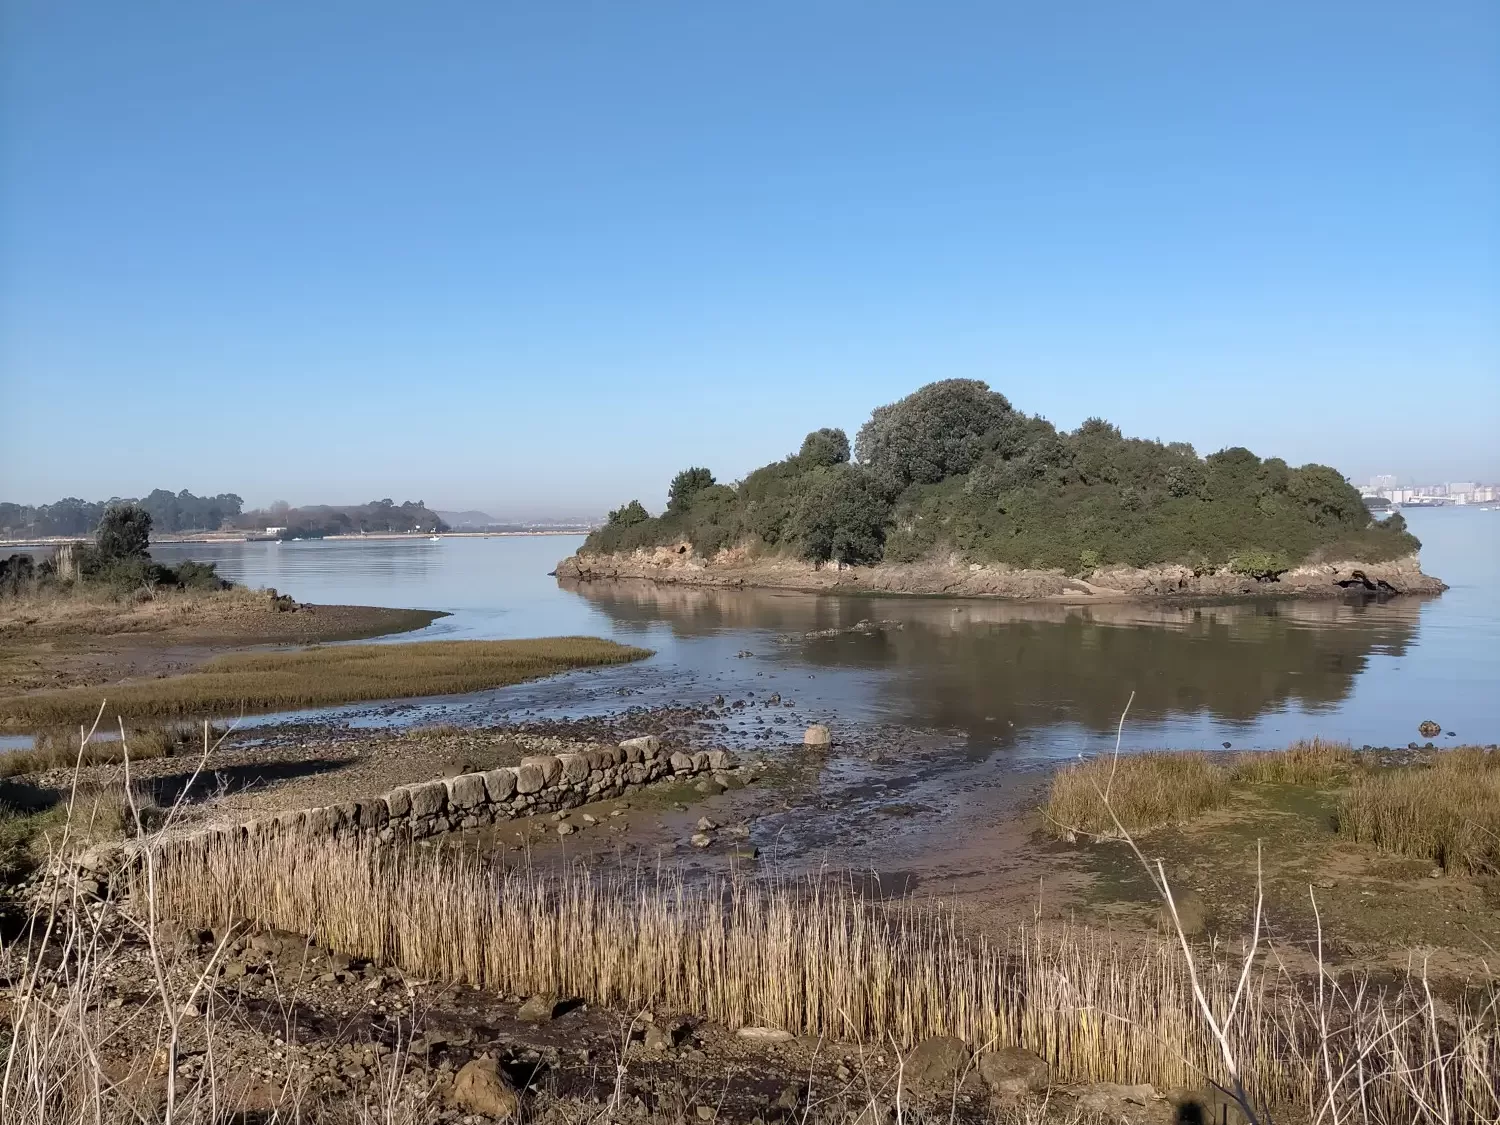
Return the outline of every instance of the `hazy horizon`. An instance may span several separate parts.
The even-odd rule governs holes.
[[[346,5],[6,4],[0,22],[0,498],[28,504],[171,489],[239,493],[249,505],[419,499],[444,510],[600,514],[634,497],[659,510],[673,472],[700,463],[727,481],[796,449],[807,430],[838,425],[853,435],[872,410],[938,378],[977,378],[1065,429],[1100,415],[1134,436],[1331,464],[1360,484],[1379,472],[1414,480],[1500,480],[1500,9],[1478,0],[1424,6],[1346,3],[1001,10],[988,5],[521,8],[448,1],[399,11]]]

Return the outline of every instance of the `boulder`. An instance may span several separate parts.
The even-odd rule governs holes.
[[[815,724],[808,727],[804,733],[803,744],[808,747],[825,748],[831,744],[831,731],[825,724]]]
[[[980,1054],[977,1064],[977,1070],[982,1080],[994,1094],[1005,1100],[1016,1100],[1029,1093],[1046,1091],[1049,1084],[1049,1068],[1046,1061],[1034,1053],[1021,1047],[1012,1046]]]
[[[444,811],[447,803],[447,788],[443,781],[434,781],[412,787],[408,790],[411,804],[411,816],[416,817],[436,816]]]
[[[370,830],[377,830],[385,825],[389,818],[389,810],[385,799],[376,797],[356,802],[357,823],[360,828]]]
[[[670,765],[675,773],[691,773],[694,767],[693,758],[684,752],[679,751],[673,753],[670,758]]]
[[[647,735],[627,739],[620,742],[619,747],[624,753],[626,762],[638,762],[650,759],[655,757],[660,747],[660,739],[654,735]]]
[[[498,1121],[508,1120],[518,1115],[520,1108],[520,1096],[501,1071],[495,1058],[476,1058],[465,1064],[458,1072],[453,1085],[453,1101],[462,1110]]]
[[[938,1036],[926,1039],[919,1043],[904,1060],[903,1073],[904,1081],[912,1085],[930,1088],[947,1087],[962,1079],[970,1060],[970,1052],[963,1040],[954,1037]]]
[[[518,1009],[517,1018],[526,1022],[542,1023],[551,1021],[559,1001],[557,995],[545,994],[538,994],[527,999]]]
[[[556,784],[562,773],[562,767],[558,758],[553,755],[530,755],[522,758],[520,764],[524,766],[531,765],[541,770],[545,786]]]
[[[390,816],[395,817],[403,817],[409,814],[411,810],[411,799],[409,790],[405,788],[398,788],[389,793],[386,798]]]
[[[508,768],[498,768],[485,772],[483,776],[486,791],[491,801],[496,802],[503,802],[508,800],[515,794],[517,781],[516,771]]]
[[[559,755],[562,782],[575,784],[587,779],[591,768],[585,754],[574,752]]]
[[[487,798],[483,777],[477,773],[467,773],[451,778],[447,781],[449,807],[458,810],[469,810],[481,805]]]
[[[1151,1084],[1127,1085],[1112,1083],[1096,1083],[1075,1088],[1076,1108],[1086,1113],[1092,1113],[1126,1125],[1153,1125],[1172,1121],[1175,1117],[1170,1106],[1160,1100]]]
[[[533,794],[540,791],[544,786],[544,776],[540,768],[535,765],[522,765],[516,771],[516,789],[518,793],[525,795]]]
[[[711,769],[715,771],[725,771],[735,768],[737,763],[733,754],[725,749],[708,751],[708,762]]]
[[[675,1046],[675,1037],[672,1029],[661,1027],[653,1023],[645,1025],[644,1036],[644,1045],[648,1050],[657,1051],[664,1051],[669,1050]]]

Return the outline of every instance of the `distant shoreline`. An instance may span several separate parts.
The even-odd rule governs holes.
[[[292,541],[246,533],[201,532],[153,536],[150,543],[158,545]],[[544,529],[517,531],[451,531],[439,533],[439,538],[478,538],[588,535],[590,528],[571,529]],[[317,539],[339,541],[378,540],[430,540],[434,534],[429,532],[381,532],[375,533],[330,535],[309,537],[298,541]],[[0,539],[0,548],[55,546],[72,542],[87,542],[87,536],[56,536],[24,539]]]

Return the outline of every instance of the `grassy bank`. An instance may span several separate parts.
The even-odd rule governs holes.
[[[1212,755],[1195,752],[1160,752],[1096,758],[1066,766],[1054,776],[1043,812],[1050,832],[1057,836],[1118,837],[1120,825],[1132,833],[1187,822],[1206,812],[1224,807],[1237,789],[1253,785],[1295,786],[1328,793],[1336,801],[1338,834],[1397,855],[1428,860],[1443,871],[1479,875],[1500,874],[1500,750],[1465,747],[1429,752],[1410,764],[1390,766],[1343,743],[1316,740],[1297,742],[1285,750]],[[1115,815],[1104,806],[1107,793]]]
[[[197,717],[296,709],[364,701],[464,693],[509,685],[575,669],[618,664],[645,658],[649,651],[595,638],[565,637],[506,641],[456,641],[318,647],[292,652],[241,654],[218,657],[187,674],[110,686],[108,690],[92,687],[33,693],[0,701],[0,726],[30,729],[82,722],[97,714],[101,698],[107,700],[107,714],[128,719]]]

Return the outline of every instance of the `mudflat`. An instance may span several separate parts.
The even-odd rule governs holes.
[[[39,689],[98,686],[129,678],[177,674],[224,653],[249,647],[299,645],[363,639],[420,629],[446,614],[437,611],[342,605],[307,605],[274,598],[266,592],[235,588],[222,591],[158,591],[147,597],[116,598],[103,594],[74,593],[0,600],[0,699]]]

